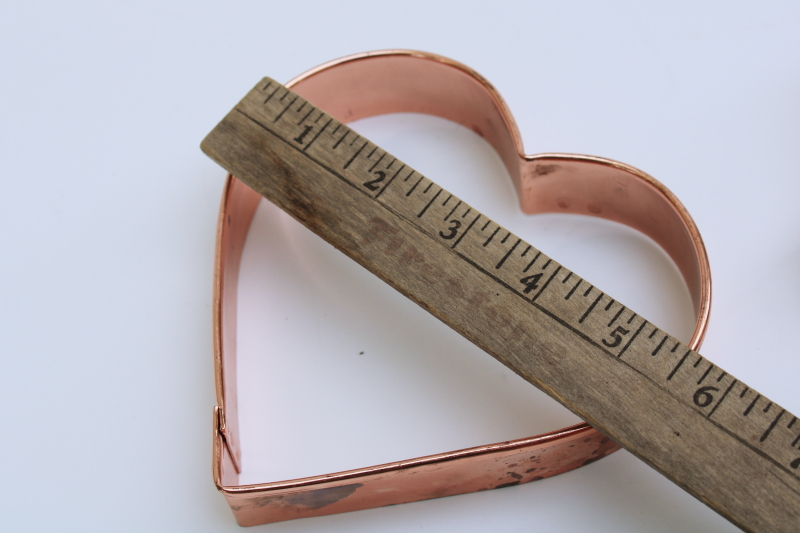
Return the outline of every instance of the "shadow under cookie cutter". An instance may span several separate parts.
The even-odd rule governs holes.
[[[697,351],[707,328],[711,298],[711,284],[708,260],[700,234],[686,209],[666,187],[643,172],[622,163],[597,157],[566,154],[524,155],[520,134],[508,108],[496,90],[476,72],[461,64],[438,55],[414,51],[390,50],[349,56],[317,67],[289,82],[286,86],[344,123],[379,114],[413,112],[434,115],[462,124],[484,138],[498,153],[513,181],[524,213],[568,213],[594,216],[625,224],[653,238],[676,263],[689,289],[697,321],[689,346]],[[533,437],[319,476],[242,486],[237,482],[242,460],[238,432],[236,381],[236,314],[238,277],[242,252],[254,212],[262,197],[230,174],[225,185],[218,222],[214,285],[214,352],[217,405],[214,410],[213,480],[230,505],[239,524],[245,526],[351,511],[496,488],[547,478],[590,463],[620,449],[615,443],[585,423]]]

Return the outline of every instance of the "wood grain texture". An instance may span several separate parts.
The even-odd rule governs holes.
[[[204,140],[201,148],[217,162],[317,234],[481,348],[746,531],[798,531],[800,527],[800,422],[792,415],[674,339],[608,295],[554,261],[440,187],[274,81],[267,78],[258,84]]]

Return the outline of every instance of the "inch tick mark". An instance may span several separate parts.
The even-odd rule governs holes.
[[[451,247],[451,249],[454,249],[461,241],[472,228],[481,216],[479,213],[468,226],[464,232],[460,235]]]
[[[738,381],[734,379],[733,381],[723,394],[719,400],[709,413],[706,418],[710,418],[722,403],[734,386]]]

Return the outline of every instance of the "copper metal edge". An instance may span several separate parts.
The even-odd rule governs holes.
[[[665,186],[647,174],[629,165],[600,157],[556,153],[525,155],[517,125],[501,96],[488,81],[467,66],[435,54],[406,50],[386,50],[349,56],[318,66],[290,81],[287,86],[340,121],[347,122],[379,114],[399,112],[419,112],[443,117],[468,127],[486,139],[500,155],[516,187],[522,210],[527,213],[559,212],[596,216],[625,224],[646,234],[666,250],[678,267],[690,291],[697,320],[689,346],[697,351],[707,329],[711,298],[711,283],[708,259],[700,234],[687,210]],[[254,485],[238,485],[241,460],[236,399],[236,297],[240,259],[250,223],[261,197],[230,174],[224,189],[218,222],[214,285],[214,353],[217,405],[214,410],[213,469],[214,484],[224,494],[239,524],[245,526],[356,510],[509,486],[550,477],[596,461],[620,448],[613,441],[585,423],[537,436],[330,474]]]

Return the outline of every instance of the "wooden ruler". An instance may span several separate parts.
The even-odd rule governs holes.
[[[705,503],[746,531],[800,531],[800,421],[793,415],[738,380],[487,217],[275,81],[265,77],[202,142],[203,152],[326,240]]]

